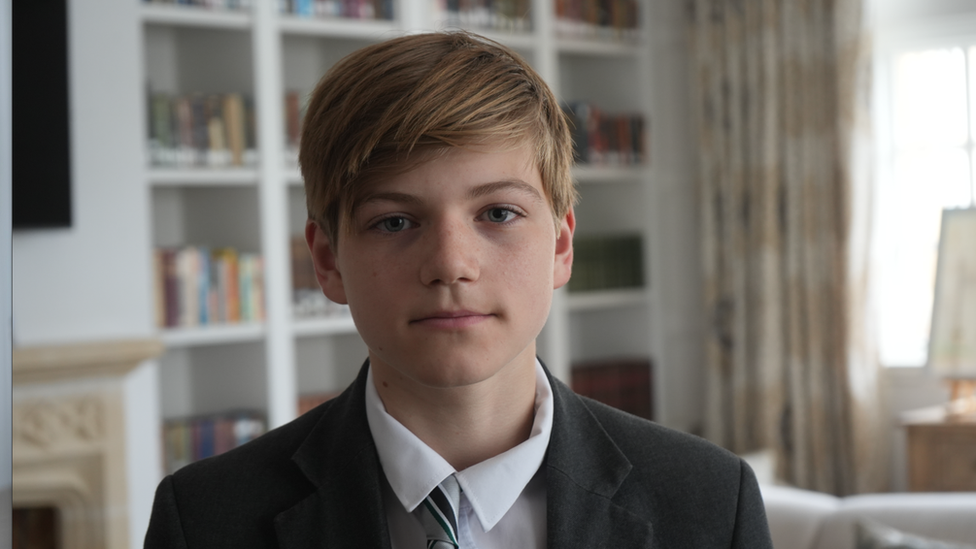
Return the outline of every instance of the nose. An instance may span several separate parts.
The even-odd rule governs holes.
[[[477,250],[478,246],[474,228],[460,220],[445,219],[432,223],[423,236],[423,253],[421,271],[422,282],[426,285],[450,285],[478,280],[480,269]]]

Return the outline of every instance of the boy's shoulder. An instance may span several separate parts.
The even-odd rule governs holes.
[[[638,417],[589,398],[577,395],[585,407],[613,440],[616,445],[630,460],[640,462],[652,462],[658,470],[675,467],[682,468],[698,466],[707,463],[735,468],[739,467],[739,457],[727,450],[697,435],[664,426],[653,421]]]
[[[273,488],[277,492],[287,492],[290,486],[300,491],[310,485],[292,457],[304,443],[322,415],[331,407],[332,402],[328,402],[286,424],[270,431],[250,442],[220,455],[204,459],[183,467],[171,475],[176,488],[185,492],[196,491],[209,493],[213,496],[224,493],[229,500],[250,493],[260,493],[266,488]]]

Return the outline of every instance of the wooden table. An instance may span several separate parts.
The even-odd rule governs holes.
[[[902,417],[903,423],[907,431],[908,450],[909,490],[919,492],[942,491],[976,491],[976,414],[961,416],[948,416],[944,407],[934,407],[904,413]]]

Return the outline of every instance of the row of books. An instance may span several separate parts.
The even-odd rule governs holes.
[[[242,411],[205,416],[177,419],[165,421],[163,427],[163,439],[164,463],[167,473],[172,473],[184,466],[201,459],[221,454],[250,441],[263,434],[266,430],[264,418],[259,412]]]
[[[304,17],[339,18],[393,20],[393,0],[279,0],[279,12]]]
[[[653,420],[653,393],[651,363],[649,359],[639,358],[622,358],[586,362],[573,364],[571,370],[571,388],[575,392],[640,417]]]
[[[317,281],[310,252],[303,236],[299,235],[293,235],[290,241],[290,250],[293,296],[293,315],[298,318],[317,317],[342,317],[351,315],[347,305],[335,303],[325,297]]]
[[[435,7],[435,19],[443,25],[449,27],[460,27],[474,29],[488,29],[497,31],[518,33],[531,31],[531,0],[436,0]]]
[[[577,162],[582,164],[620,166],[625,165],[638,165],[646,163],[646,142],[644,117],[640,114],[607,114],[592,103],[584,102],[575,102],[563,105],[564,111],[569,118],[574,146],[574,155]]]
[[[644,287],[643,250],[642,238],[639,234],[626,235],[586,236],[578,236],[574,238],[574,259],[572,276],[568,284],[568,292],[579,292]]]
[[[592,38],[604,40],[635,41],[639,38],[640,11],[639,0],[555,0],[556,16],[556,30],[559,35],[574,38]]]
[[[171,167],[202,167],[252,166],[257,164],[256,130],[253,102],[251,98],[238,93],[218,94],[182,94],[152,93],[149,100],[150,108],[149,133],[149,155],[153,165]]]
[[[186,327],[221,323],[254,322],[263,320],[265,316],[264,301],[263,261],[261,256],[253,253],[240,253],[230,248],[211,250],[205,247],[187,246],[180,248],[159,248],[155,250],[155,293],[157,305],[157,324],[161,327]]]
[[[144,3],[151,4],[164,4],[185,6],[219,10],[248,10],[251,8],[252,0],[144,0]]]

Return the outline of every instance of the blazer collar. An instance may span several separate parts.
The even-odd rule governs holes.
[[[277,516],[275,526],[280,547],[286,549],[313,547],[372,547],[390,549],[389,531],[382,497],[384,478],[365,414],[365,390],[367,367],[364,363],[355,382],[323,410],[322,416],[292,458],[316,489],[311,494]],[[651,547],[652,530],[650,523],[612,501],[633,466],[577,395],[545,369],[553,390],[554,420],[545,465],[547,469],[547,545],[551,548],[566,549],[604,547]]]
[[[321,417],[292,459],[315,487],[315,491],[294,506],[276,516],[275,525],[280,547],[286,549],[313,547],[353,547],[390,548],[388,528],[382,497],[383,475],[365,413],[365,388],[367,368],[364,364],[355,382],[330,404],[325,406]]]
[[[614,502],[613,498],[632,469],[632,465],[580,398],[563,383],[551,376],[547,370],[554,395],[554,423],[547,458],[547,547],[563,549],[605,547],[651,547],[652,529],[650,522]]]

